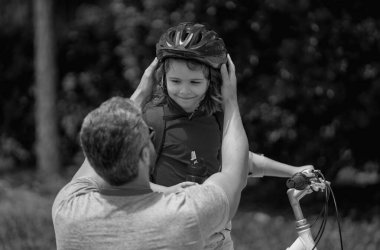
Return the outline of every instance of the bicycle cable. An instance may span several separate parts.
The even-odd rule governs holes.
[[[327,223],[328,217],[328,205],[329,201],[330,193],[328,189],[325,189],[324,194],[325,200],[324,205],[321,211],[319,216],[323,215],[323,218],[319,229],[316,236],[314,238],[315,243],[313,248],[311,249],[313,250],[316,248],[323,234]],[[325,185],[327,184],[325,179],[321,172],[317,172],[322,178],[323,182]]]
[[[341,229],[341,221],[339,213],[338,208],[334,194],[332,189],[330,185],[327,182],[327,189],[329,190],[329,194],[331,193],[332,198],[333,200],[335,212],[335,215],[338,226],[338,228],[340,239],[341,250],[343,250],[343,239]],[[325,178],[323,174],[319,171],[319,173],[325,182]]]
[[[321,239],[325,229],[327,223],[328,217],[328,207],[329,195],[329,191],[326,189],[324,193],[325,195],[325,200],[324,205],[322,209],[321,214],[323,214],[323,218],[319,229],[316,236],[314,238],[315,243],[313,248],[311,249],[314,250],[317,246],[318,244]]]
[[[316,221],[313,222],[313,224],[318,220],[322,213],[323,213],[323,219],[321,225],[315,238],[315,244],[312,250],[314,250],[319,242],[325,229],[328,217],[329,200],[330,194],[331,194],[334,205],[335,211],[335,216],[337,221],[339,234],[340,238],[340,242],[341,250],[343,250],[343,244],[341,228],[341,222],[339,213],[335,197],[332,189],[328,182],[325,179],[324,175],[319,171],[318,172],[318,173],[327,187],[325,190],[325,202],[324,207],[320,213]]]
[[[337,221],[339,234],[340,238],[341,250],[343,250],[343,242],[341,228],[341,220],[338,209],[335,197],[332,190],[330,186],[328,184],[328,187],[332,196],[334,204],[335,210],[336,217],[335,215]]]
[[[310,223],[311,227],[313,227],[319,220],[323,215],[324,217],[324,215],[326,208],[326,203],[328,203],[329,197],[329,193],[327,193],[327,197],[325,194],[325,199],[322,209],[321,207],[321,211],[320,211],[318,216],[317,217],[314,221]]]

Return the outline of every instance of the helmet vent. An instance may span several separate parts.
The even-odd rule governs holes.
[[[192,39],[193,35],[193,33],[186,33],[185,36],[182,34],[182,37],[180,41],[179,40],[179,45],[185,47],[187,47]]]
[[[186,39],[190,34],[187,32],[183,32],[181,37],[181,41],[185,41]]]
[[[175,31],[174,30],[172,31],[168,34],[169,41],[172,42],[174,41],[175,37]]]
[[[199,34],[195,37],[194,38],[192,44],[195,45],[196,45],[201,42],[202,38],[202,36],[203,35]]]

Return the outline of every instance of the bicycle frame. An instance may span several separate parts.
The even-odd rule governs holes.
[[[290,203],[291,204],[296,221],[296,228],[298,235],[298,237],[294,243],[289,247],[285,250],[312,250],[314,246],[315,244],[314,240],[311,233],[310,225],[306,219],[304,218],[300,204],[300,201],[304,196],[313,192],[310,186],[304,190],[297,190],[293,188],[288,189],[287,193]],[[316,250],[318,248],[314,248]]]

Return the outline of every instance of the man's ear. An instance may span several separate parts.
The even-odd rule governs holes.
[[[145,165],[149,165],[150,163],[150,153],[151,153],[148,146],[144,146],[144,147],[141,152],[141,159]]]

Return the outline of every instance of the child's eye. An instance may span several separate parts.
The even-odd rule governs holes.
[[[172,79],[171,82],[174,83],[180,83],[180,81],[175,79]]]
[[[197,81],[192,81],[191,83],[195,85],[198,85],[202,83],[203,82]]]

